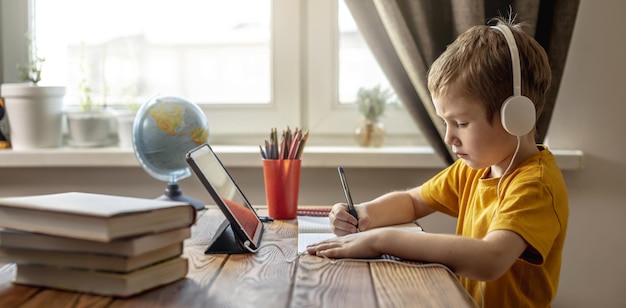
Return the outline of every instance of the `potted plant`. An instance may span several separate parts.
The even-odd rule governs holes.
[[[29,39],[29,49],[30,61],[25,65],[17,65],[20,72],[20,83],[12,83],[2,84],[0,88],[0,94],[3,98],[6,118],[8,122],[8,136],[11,146],[15,150],[26,150],[40,148],[48,148],[59,147],[62,142],[62,132],[63,100],[66,90],[64,86],[44,86],[40,85],[43,64],[46,58],[39,56],[32,39]]]
[[[80,69],[82,77],[78,85],[78,89],[80,94],[79,101],[79,106],[68,109],[65,113],[67,122],[68,140],[70,146],[79,147],[98,147],[110,145],[114,139],[111,135],[113,117],[107,107],[107,91],[105,85],[102,103],[96,103],[92,97],[92,89],[88,80],[83,58],[81,55]]]
[[[91,94],[91,87],[87,84],[84,78],[79,85],[79,89],[81,92],[79,108],[73,108],[66,111],[66,115],[68,134],[68,141],[70,146],[79,147],[98,147],[111,145],[114,139],[111,137],[113,115],[107,109],[106,99],[102,104],[98,104],[93,101]]]
[[[379,147],[383,144],[386,134],[383,122],[380,119],[384,114],[387,105],[391,103],[391,99],[393,95],[392,91],[388,89],[381,89],[380,84],[371,88],[362,87],[358,90],[356,103],[358,110],[363,117],[355,130],[355,137],[358,144],[367,147]]]

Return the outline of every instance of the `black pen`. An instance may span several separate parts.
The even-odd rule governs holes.
[[[351,215],[357,219],[357,230],[358,228],[358,216],[354,207],[354,206],[349,189],[342,166],[338,166],[338,171],[340,178],[342,186],[347,202],[348,207],[348,211]]]

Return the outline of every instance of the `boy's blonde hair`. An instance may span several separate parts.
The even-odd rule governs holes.
[[[492,124],[495,115],[499,113],[503,102],[513,94],[513,84],[511,57],[511,53],[504,35],[498,30],[486,25],[480,25],[471,28],[459,36],[431,66],[428,73],[428,87],[432,97],[442,97],[449,91],[478,100],[484,104],[487,118]],[[509,27],[513,33],[520,54],[521,82],[521,94],[534,101],[537,119],[541,113],[544,105],[544,98],[551,81],[551,71],[546,53],[536,40],[523,32],[519,24],[515,25],[501,19],[495,20]]]

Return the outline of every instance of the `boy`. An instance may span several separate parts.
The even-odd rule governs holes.
[[[350,215],[343,203],[335,204],[329,216],[336,238],[308,246],[308,253],[333,258],[375,258],[387,254],[407,259],[444,264],[458,274],[463,285],[478,302],[490,307],[550,307],[558,286],[562,251],[568,220],[567,192],[562,175],[550,150],[534,143],[534,121],[540,113],[551,76],[546,53],[535,40],[522,32],[518,26],[499,20],[499,27],[507,27],[513,32],[521,65],[521,93],[532,101],[537,112],[531,120],[530,132],[514,136],[506,130],[501,121],[501,106],[512,94],[513,84],[512,53],[501,28],[485,26],[475,26],[459,36],[433,64],[429,70],[428,84],[437,114],[446,124],[445,141],[460,159],[421,186],[404,191],[392,192],[355,206],[358,219]],[[397,230],[375,230],[380,226],[409,222],[431,214],[436,210],[458,218],[456,235],[401,232]]]

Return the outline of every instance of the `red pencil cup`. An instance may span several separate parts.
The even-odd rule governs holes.
[[[300,179],[301,159],[287,160],[273,159],[263,159],[263,167],[266,197],[269,217],[281,220],[294,219],[297,215],[297,211],[299,188]]]

